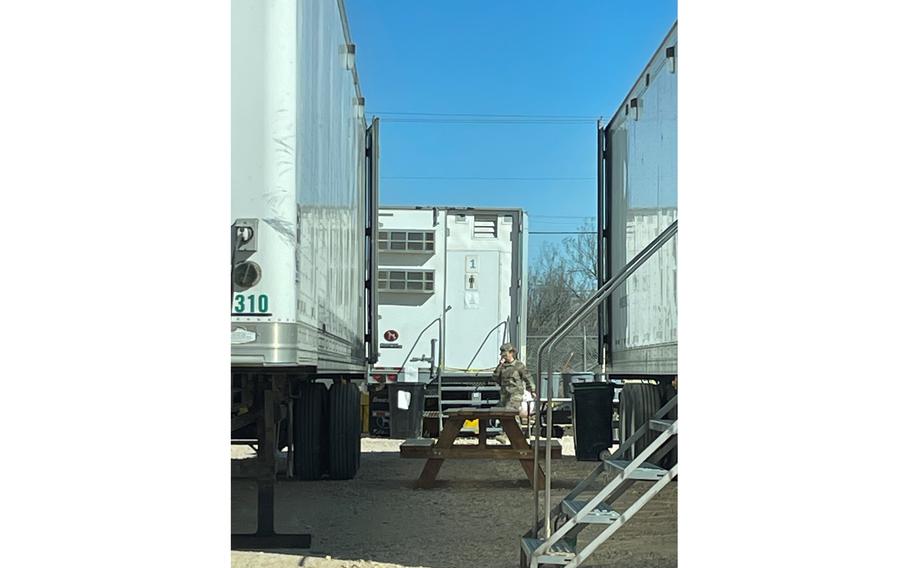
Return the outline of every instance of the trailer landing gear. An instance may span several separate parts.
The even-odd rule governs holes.
[[[257,427],[259,443],[257,454],[257,484],[258,492],[257,515],[257,532],[250,534],[232,534],[231,543],[232,550],[254,550],[311,548],[311,534],[277,534],[274,530],[274,496],[276,481],[276,462],[277,430],[275,416],[275,395],[272,385],[266,385],[263,392],[263,410],[257,419]]]

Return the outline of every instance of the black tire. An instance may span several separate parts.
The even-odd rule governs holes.
[[[295,401],[294,430],[294,478],[301,480],[317,480],[321,478],[327,468],[328,454],[328,434],[325,424],[326,405],[328,392],[324,385],[316,382],[306,382],[301,385],[300,398]]]
[[[678,463],[678,445],[673,447],[661,461],[660,466],[668,470]],[[662,386],[662,395],[661,404],[665,406],[677,393],[677,389],[668,383]],[[678,401],[677,405],[672,408],[664,419],[671,420],[678,420]]]
[[[357,473],[360,463],[360,392],[356,385],[351,383],[336,383],[330,388],[328,397],[329,469],[329,478],[337,480],[343,480],[352,479]]]
[[[661,389],[656,385],[636,383],[627,383],[623,385],[620,397],[620,433],[621,441],[625,442],[638,429],[649,422],[661,405]],[[648,428],[644,434],[631,448],[631,459],[637,456],[657,437],[658,433]]]

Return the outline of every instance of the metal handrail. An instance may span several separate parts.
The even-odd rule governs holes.
[[[609,297],[619,286],[659,249],[678,233],[678,219],[674,221],[615,275],[606,282],[553,332],[538,347],[535,403],[539,410],[540,406],[543,361],[546,356],[547,364],[547,400],[552,398],[553,383],[552,378],[553,373],[550,355],[554,344],[559,341],[582,319]],[[551,487],[552,459],[550,451],[552,442],[552,405],[547,406],[547,428],[545,466],[545,525],[546,538],[550,537],[552,529],[551,516]],[[540,509],[539,504],[540,500],[536,474],[533,485],[535,504],[535,515],[532,529],[534,536],[539,536]],[[535,420],[534,471],[538,471],[539,463],[540,437],[540,419]]]
[[[441,327],[441,317],[437,317],[437,318],[433,320],[419,333],[417,337],[413,343],[411,348],[406,355],[401,365],[399,366],[400,372],[404,372],[405,367],[409,361],[410,357],[420,340],[422,336],[429,328],[438,323]]]
[[[435,324],[439,323],[439,336],[441,339],[442,333],[442,315],[433,320],[418,334],[400,367],[399,367],[402,373],[406,365],[409,361],[410,357],[420,340],[423,334],[431,327]],[[447,312],[451,310],[451,306],[447,306],[444,311]]]
[[[501,327],[506,326],[506,331],[508,331],[507,327],[510,320],[506,319],[506,320],[500,322],[490,330],[481,343],[473,357],[465,368],[470,371],[472,365],[479,355],[485,344],[489,338],[495,331]]]

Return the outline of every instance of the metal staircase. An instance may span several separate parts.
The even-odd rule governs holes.
[[[521,544],[521,568],[536,568],[546,566],[580,566],[599,546],[628,521],[677,476],[678,464],[673,464],[669,470],[657,465],[676,445],[679,421],[663,419],[678,403],[676,397],[661,408],[649,422],[641,427],[623,443],[614,455],[602,455],[598,466],[566,496],[559,504],[549,511],[558,526],[543,539],[536,536],[543,527],[542,522],[523,536]],[[614,509],[615,502],[638,481],[654,484],[628,507],[621,511]],[[650,429],[661,432],[653,442],[636,456],[631,455],[632,446]],[[601,531],[583,550],[577,550],[577,536],[588,527]],[[612,476],[593,496],[584,497],[596,487],[601,475]]]
[[[521,539],[521,568],[536,568],[546,566],[579,566],[602,544],[677,476],[678,464],[672,464],[668,470],[657,465],[676,445],[678,427],[677,420],[667,418],[678,402],[675,396],[650,419],[625,440],[613,456],[602,453],[600,464],[556,506],[551,503],[552,467],[549,449],[552,443],[552,407],[548,404],[545,441],[541,439],[540,419],[535,422],[535,448],[546,444],[544,519],[540,518],[540,488],[534,482],[535,516],[532,528]],[[540,403],[544,361],[548,361],[547,376],[553,376],[551,353],[554,345],[586,316],[599,306],[632,274],[677,233],[679,221],[674,221],[614,276],[608,280],[545,340],[538,349],[536,385],[536,408],[541,408]],[[653,483],[636,501],[623,511],[614,510],[613,505],[637,481]],[[577,550],[577,537],[580,532],[589,527],[599,529],[600,533],[582,550]],[[661,433],[646,448],[633,455],[634,444],[650,430]],[[596,482],[604,473],[612,478],[590,498],[582,498],[583,494],[592,492]],[[552,380],[547,380],[547,400],[552,399]],[[535,452],[534,468],[537,469],[539,452]]]

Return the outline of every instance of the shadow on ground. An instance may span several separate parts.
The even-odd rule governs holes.
[[[399,459],[394,441],[365,439],[361,468],[356,478],[350,481],[282,482],[276,486],[276,531],[286,533],[311,533],[313,542],[311,551],[285,551],[304,556],[321,556],[435,568],[501,568],[518,566],[519,536],[532,526],[534,498],[519,462],[490,460],[448,461],[442,466],[435,489],[421,490],[413,488],[424,461]],[[588,566],[622,566],[626,568],[676,567],[676,482],[664,490],[589,560]],[[232,479],[232,531],[253,533],[256,528],[256,483],[248,479]],[[554,462],[553,498],[559,500],[596,465],[591,462],[577,462],[572,455]],[[232,461],[232,475],[251,473],[252,459]],[[622,507],[648,487],[641,482],[618,503]],[[591,539],[583,534],[579,543],[583,545]],[[352,568],[370,565],[353,563]]]

